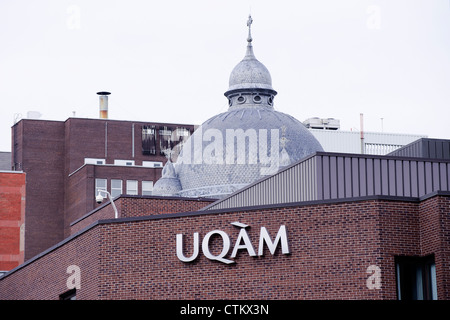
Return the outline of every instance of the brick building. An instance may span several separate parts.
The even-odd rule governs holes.
[[[174,125],[170,129],[164,125],[125,121],[96,120],[71,118],[64,122],[22,120],[13,127],[12,166],[27,174],[27,199],[25,239],[25,262],[0,277],[0,299],[321,299],[450,299],[450,140],[420,140],[419,145],[440,152],[418,153],[416,145],[403,148],[402,153],[385,156],[331,153],[314,148],[291,159],[289,155],[309,145],[316,146],[315,138],[308,134],[296,138],[297,120],[273,112],[273,91],[269,72],[253,55],[249,16],[249,32],[246,57],[233,70],[227,94],[230,110],[204,124],[218,124],[210,133],[227,132],[229,120],[239,130],[257,128],[259,134],[276,131],[270,153],[282,166],[243,184],[239,183],[251,167],[243,163],[204,161],[180,161],[186,170],[177,173],[169,163],[161,181],[179,180],[178,191],[198,190],[194,197],[187,192],[169,196],[148,195],[149,187],[161,174],[165,149],[192,132],[192,126]],[[107,190],[117,198],[97,206],[94,198],[98,190]],[[222,140],[213,153],[231,146],[232,155],[251,155],[243,138],[243,148],[234,150],[232,143],[225,147]],[[193,143],[192,155],[202,155],[203,142],[212,140],[201,135],[200,143]],[[290,127],[270,128],[273,123],[285,124],[289,121],[296,124]],[[183,181],[204,181],[198,186],[182,186]],[[218,200],[200,198],[206,194],[223,196]],[[228,192],[227,184],[238,187]],[[215,185],[220,192],[211,192]],[[210,143],[204,148],[211,152]]]
[[[137,196],[121,195],[114,202],[120,214],[116,220],[110,203],[106,203],[70,223],[70,235],[62,241],[29,260],[0,278],[0,299],[59,299],[63,298],[90,299],[390,299],[450,299],[450,287],[450,154],[437,158],[340,154],[320,152],[298,162],[223,199],[216,201],[175,197]],[[314,199],[301,199],[311,185],[319,196]],[[252,204],[257,189],[264,204]],[[440,143],[444,151],[450,145],[450,140]],[[336,181],[335,187],[323,181]],[[286,189],[297,196],[287,196]],[[318,177],[322,183],[313,180]]]
[[[95,196],[100,189],[108,190],[114,197],[122,193],[127,194],[142,195],[151,194],[153,184],[161,175],[162,168],[167,159],[163,151],[168,147],[173,148],[194,130],[194,125],[141,122],[98,119],[69,118],[65,121],[54,121],[23,119],[12,127],[12,157],[11,165],[14,170],[25,172],[27,176],[26,192],[27,198],[24,250],[25,261],[69,236],[70,223],[96,207]]]
[[[25,211],[25,200],[26,202],[25,185],[26,176],[24,172],[0,171],[0,260],[0,272],[11,270],[24,262],[24,233]]]

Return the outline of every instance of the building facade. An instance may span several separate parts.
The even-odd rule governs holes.
[[[0,274],[16,267],[24,262],[24,241],[25,213],[26,191],[25,185],[26,181],[26,174],[22,172],[6,171],[0,171]]]
[[[414,157],[340,154],[320,152],[218,201],[195,198],[121,195],[114,202],[120,215],[116,219],[110,203],[106,203],[71,223],[70,234],[67,238],[17,267],[0,278],[0,299],[174,299],[374,299],[378,300],[409,299],[450,299],[450,184],[450,160],[447,155],[439,159],[421,157],[416,153]],[[286,191],[292,190],[300,195],[308,183],[323,191],[317,198],[287,198]],[[337,180],[336,188],[310,179],[315,177],[322,181],[330,181],[342,171],[346,173]],[[304,164],[312,160],[322,164],[314,167],[314,174],[309,175]],[[326,158],[335,160],[336,170],[330,170],[333,166]],[[255,196],[259,196],[260,202],[253,202]],[[369,182],[370,175],[376,179]]]
[[[450,222],[449,217],[450,193],[437,192],[421,198],[403,198],[383,196],[322,202],[309,202],[220,210],[136,216],[139,212],[131,209],[135,201],[140,201],[139,206],[150,208],[163,198],[141,199],[123,195],[115,201],[123,217],[114,220],[109,204],[95,213],[104,218],[94,222],[0,278],[0,299],[60,299],[70,296],[77,299],[308,299],[450,299],[449,274],[450,251],[448,243],[442,240],[449,238]],[[184,258],[194,258],[186,262],[177,257],[177,250],[181,250]],[[182,237],[181,249],[176,248],[178,234]],[[262,230],[267,230],[268,239],[261,241]],[[286,234],[286,249],[282,242]],[[287,233],[280,233],[283,225]],[[195,234],[201,239],[196,243]]]
[[[274,112],[272,106],[274,94],[269,72],[253,55],[250,17],[247,54],[232,72],[227,96],[230,107],[228,111],[205,122],[203,128],[211,129],[208,136],[200,135],[200,142],[185,143],[178,159],[173,159],[174,142],[181,142],[194,127],[176,125],[170,130],[164,125],[135,122],[70,118],[66,122],[20,121],[13,128],[12,167],[26,173],[27,208],[25,212],[25,262],[0,277],[0,299],[219,299],[362,299],[391,300],[450,299],[450,167],[449,140],[436,143],[430,140],[420,142],[422,147],[440,146],[442,153],[420,153],[415,143],[402,149],[399,154],[381,155],[324,152],[312,134],[298,121],[287,115]],[[261,174],[263,162],[249,163],[256,159],[253,147],[229,150],[234,155],[221,160],[217,155],[231,144],[215,144],[228,130],[242,133],[243,142],[252,133],[269,136],[267,130],[278,133],[264,146],[276,160],[276,170]],[[95,196],[99,190],[108,190],[115,199],[98,205]],[[156,179],[155,190],[180,192],[175,195],[146,194]],[[206,194],[221,194],[219,201],[200,197]],[[196,161],[195,155],[209,156],[208,161]],[[159,178],[166,155],[171,159],[164,166],[164,175]],[[220,126],[216,123],[228,124],[229,120],[240,127]],[[245,154],[243,163],[230,163]],[[186,152],[195,157],[186,162]],[[296,128],[302,128],[301,137],[297,136]],[[102,92],[104,104],[109,92]],[[195,153],[196,146],[203,152]]]
[[[12,127],[12,166],[14,170],[25,172],[27,176],[26,192],[27,196],[25,235],[25,261],[69,236],[70,223],[98,206],[94,199],[99,189],[106,190],[116,197],[121,193],[137,195],[151,194],[153,185],[160,177],[162,168],[167,159],[165,152],[167,148],[176,149],[176,145],[195,130],[193,125],[125,121],[101,119],[70,118],[65,121],[54,121],[23,119]]]
[[[332,118],[320,118],[316,117],[307,119],[303,123],[314,136],[319,141],[326,152],[384,155],[388,154],[415,141],[424,138],[428,137],[424,135],[392,133],[384,132],[366,132],[362,130],[363,124],[361,124],[361,131],[352,131],[340,130],[340,120]]]

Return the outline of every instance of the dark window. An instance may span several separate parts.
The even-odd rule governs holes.
[[[165,127],[160,127],[159,133],[160,149],[160,154],[162,155],[166,155],[165,152],[167,150],[172,150],[173,146],[172,135],[172,128],[164,126]]]
[[[396,268],[397,288],[398,300],[437,300],[436,276],[434,256],[428,256],[426,257],[396,257]]]
[[[59,296],[59,300],[76,300],[76,289],[72,289],[65,292]]]
[[[142,126],[142,153],[145,155],[155,155],[156,153],[156,137],[155,126]]]

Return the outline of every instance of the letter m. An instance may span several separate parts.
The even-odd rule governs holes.
[[[285,254],[290,254],[289,250],[287,238],[286,227],[283,225],[281,225],[277,234],[274,241],[272,242],[271,238],[266,228],[265,227],[261,227],[259,244],[258,253],[259,256],[263,255],[263,250],[264,244],[265,242],[268,248],[272,256],[275,252],[277,246],[281,239],[281,243],[282,253]]]

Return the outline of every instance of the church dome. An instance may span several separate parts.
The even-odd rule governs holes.
[[[244,59],[237,64],[232,71],[229,80],[229,87],[225,94],[228,100],[229,106],[228,110],[207,120],[199,127],[195,131],[183,145],[174,167],[179,183],[175,189],[179,188],[178,195],[188,197],[223,197],[265,176],[274,174],[281,168],[297,161],[317,151],[323,151],[319,142],[300,121],[287,114],[274,110],[274,98],[277,93],[272,87],[272,80],[268,69],[254,57],[250,27],[252,22],[250,16],[248,22],[249,31],[246,53]],[[160,188],[158,183],[166,184],[167,177],[163,176],[155,185],[156,189]],[[175,186],[172,180],[171,185]]]
[[[247,40],[248,44],[245,56],[234,68],[231,73],[229,79],[229,88],[225,95],[227,95],[235,90],[248,89],[265,89],[273,91],[271,75],[267,68],[259,61],[256,58],[253,51],[251,31],[250,29],[252,21],[250,16],[247,24],[249,28],[249,32]]]
[[[273,90],[272,85],[272,81],[271,76],[267,68],[260,62],[256,59],[253,53],[252,47],[249,45],[246,55],[242,61],[235,66],[230,75],[229,82],[229,87],[228,91],[239,89],[249,89],[253,88],[266,89]]]
[[[179,180],[176,174],[173,164],[170,159],[169,159],[163,168],[162,172],[162,176],[155,184],[151,195],[170,196],[176,196],[181,190],[181,185]]]
[[[182,188],[180,195],[188,197],[221,197],[237,190],[265,176],[273,174],[283,167],[293,163],[317,151],[322,151],[321,145],[302,123],[290,115],[265,107],[254,107],[252,108],[235,108],[215,116],[204,122],[185,143],[175,166]]]

